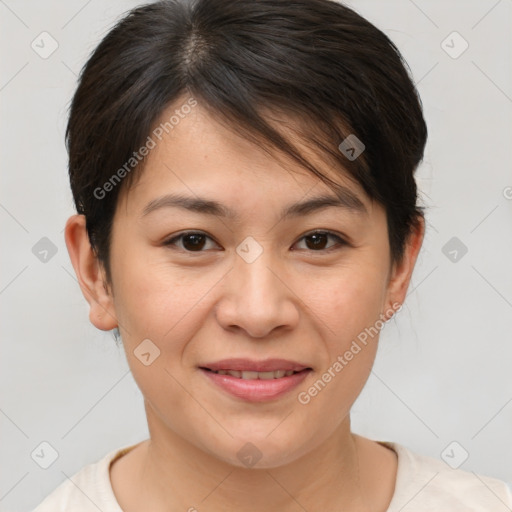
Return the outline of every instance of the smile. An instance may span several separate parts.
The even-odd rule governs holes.
[[[220,375],[229,375],[236,378],[247,380],[259,379],[260,380],[266,380],[277,379],[290,376],[298,372],[291,370],[281,370],[262,372],[250,371],[228,370],[218,370],[218,371],[206,369]]]

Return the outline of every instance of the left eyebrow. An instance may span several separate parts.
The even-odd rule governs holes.
[[[322,195],[300,202],[294,203],[285,207],[281,213],[280,220],[290,217],[304,216],[329,207],[342,208],[360,215],[368,214],[366,207],[359,197],[349,189],[345,187],[342,187],[337,191],[336,196],[328,195]],[[144,207],[141,218],[161,208],[180,208],[202,214],[218,216],[237,220],[238,216],[234,211],[217,201],[201,197],[195,197],[178,194],[168,194],[152,200]]]

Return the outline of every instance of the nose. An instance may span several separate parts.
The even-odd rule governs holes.
[[[224,329],[232,331],[244,331],[247,336],[255,338],[264,338],[279,330],[291,330],[298,324],[300,300],[296,294],[290,272],[271,257],[269,250],[265,250],[255,261],[248,262],[237,254],[235,258],[234,268],[229,272],[225,279],[223,295],[217,305],[216,312],[217,321]]]

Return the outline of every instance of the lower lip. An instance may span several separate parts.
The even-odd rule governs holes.
[[[207,370],[199,369],[217,385],[230,394],[242,399],[253,402],[259,402],[268,401],[280,397],[299,385],[307,376],[313,370],[307,369],[281,378],[264,380],[258,379],[243,379],[227,375],[223,375]]]

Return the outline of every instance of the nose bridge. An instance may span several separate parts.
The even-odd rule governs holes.
[[[272,255],[270,246],[264,246],[252,237],[248,237],[236,248],[237,256],[234,270],[236,275],[235,282],[239,283],[242,299],[244,294],[261,308],[266,305],[271,306],[276,306],[275,302],[277,295],[282,294],[282,285],[270,269],[275,265],[276,260]]]

